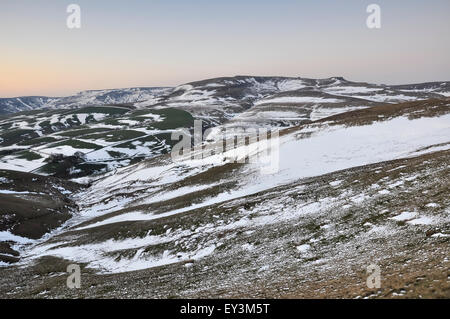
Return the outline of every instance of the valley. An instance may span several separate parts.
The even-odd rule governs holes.
[[[448,298],[450,293],[449,269],[450,235],[449,169],[450,157],[450,81],[394,86],[354,82],[338,77],[323,79],[236,76],[198,81],[171,88],[90,92],[89,105],[71,98],[45,103],[34,109],[1,115],[0,120],[0,273],[1,280],[0,295],[4,298],[241,298]],[[203,130],[209,129],[204,144],[224,140],[252,129],[265,128],[279,132],[276,171],[261,172],[261,163],[231,161],[253,145],[259,153],[264,142],[260,140],[203,158],[173,161],[170,152],[178,141],[171,138],[172,133],[184,128],[192,133],[195,120],[203,120]],[[73,262],[82,266],[82,288],[73,290],[66,288],[66,267]],[[366,267],[372,263],[381,267],[382,288],[372,290],[366,286]],[[117,96],[112,104],[108,94]]]

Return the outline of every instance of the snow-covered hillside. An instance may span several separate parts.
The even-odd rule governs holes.
[[[171,134],[173,130],[182,127],[189,128],[193,126],[193,117],[187,112],[182,110],[166,108],[137,110],[122,106],[103,106],[56,110],[37,110],[12,114],[0,120],[0,168],[29,172],[34,172],[47,175],[79,177],[112,170],[118,167],[126,166],[137,161],[170,151],[172,143]]]
[[[228,125],[249,125],[288,126],[302,123],[353,109],[373,106],[385,103],[395,103],[414,100],[432,98],[442,98],[450,94],[450,82],[437,82],[399,86],[391,86],[349,81],[341,77],[335,77],[324,79],[312,79],[304,78],[236,76],[232,77],[211,79],[190,83],[176,87],[172,92],[162,97],[158,105],[184,108],[195,116],[220,123],[233,119]],[[141,104],[151,106],[151,102]]]
[[[26,171],[0,170],[0,204],[8,209],[0,210],[0,293],[18,297],[39,295],[48,297],[75,296],[75,292],[65,289],[65,266],[74,262],[83,266],[83,297],[291,297],[344,296],[349,297],[446,295],[450,228],[448,185],[450,150],[450,103],[448,82],[393,86],[351,82],[342,78],[316,79],[269,77],[233,77],[194,82],[160,92],[126,105],[81,107],[59,110],[39,110],[9,115],[0,119],[0,168]],[[212,152],[202,158],[185,156],[176,162],[169,154],[174,144],[170,134],[182,128],[192,129],[194,119],[205,119],[210,130],[202,146],[220,145],[240,128],[271,129],[271,139],[279,135],[273,144],[264,139],[251,139],[223,153]],[[368,292],[360,272],[371,263],[380,264],[386,277],[384,289]],[[97,102],[100,95],[83,93],[85,103]],[[244,162],[249,150],[254,161]],[[205,150],[200,147],[193,147],[194,155]],[[40,220],[45,226],[36,232]]]
[[[19,265],[44,265],[54,258],[82,264],[87,273],[84,278],[96,287],[88,294],[95,295],[107,284],[101,280],[106,272],[113,278],[114,294],[120,291],[136,297],[144,293],[154,297],[175,296],[234,296],[233,292],[240,291],[242,295],[254,297],[266,293],[271,296],[283,296],[302,293],[293,283],[305,288],[319,272],[323,277],[355,282],[355,270],[374,262],[391,267],[392,274],[405,270],[396,258],[414,258],[410,265],[434,262],[436,271],[445,268],[448,261],[431,259],[443,255],[448,248],[444,243],[450,235],[449,201],[446,192],[450,139],[450,101],[446,99],[427,100],[380,106],[343,113],[281,131],[280,137],[278,169],[270,174],[262,174],[261,163],[240,164],[227,161],[227,156],[213,156],[198,160],[187,159],[181,162],[173,162],[169,155],[161,156],[119,169],[97,178],[89,188],[73,193],[70,199],[80,205],[79,211],[66,224],[43,239],[25,243],[18,241],[12,246],[22,253]],[[134,280],[141,276],[152,282],[152,292]],[[364,289],[354,283],[356,291],[347,293],[354,297],[365,295]],[[54,287],[42,294],[58,295],[70,293]],[[264,288],[249,283],[264,281]],[[167,278],[167,284],[157,282],[160,277]],[[415,253],[405,247],[414,247]]]
[[[44,108],[60,109],[67,108],[72,108],[97,105],[130,104],[142,101],[157,103],[159,96],[167,92],[170,88],[151,87],[147,88],[135,88],[117,89],[95,90],[82,91],[72,96],[62,97],[34,97],[34,96],[10,98],[0,98],[0,114],[5,114]]]
[[[0,114],[29,110],[46,107],[59,109],[98,105],[129,104],[138,108],[147,107],[155,108],[162,107],[176,107],[188,111],[198,118],[203,119],[209,124],[221,124],[235,117],[236,121],[229,125],[253,124],[274,126],[288,126],[297,124],[353,109],[374,106],[383,103],[393,103],[431,98],[442,98],[450,95],[450,82],[434,82],[405,85],[380,85],[361,82],[353,82],[340,77],[334,77],[323,79],[313,79],[298,77],[237,76],[233,77],[216,78],[187,83],[173,88],[137,88],[84,91],[72,96],[54,98],[48,97],[21,97],[0,99]]]

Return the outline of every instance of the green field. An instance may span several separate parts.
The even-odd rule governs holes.
[[[129,109],[120,107],[97,106],[92,106],[90,107],[86,107],[78,109],[73,110],[69,113],[73,114],[92,113],[102,113],[112,115],[120,115],[129,112]]]
[[[116,130],[108,132],[84,135],[82,139],[96,140],[98,139],[103,140],[109,142],[119,142],[125,140],[134,139],[147,134],[144,133],[139,131],[129,130]]]
[[[52,148],[60,146],[70,146],[74,148],[85,149],[100,149],[101,147],[102,146],[92,143],[90,143],[74,139],[69,139],[71,140],[67,140],[47,145],[48,148]]]
[[[71,130],[58,133],[58,135],[62,136],[73,137],[80,137],[86,135],[93,134],[97,133],[104,132],[112,131],[112,129],[106,128],[87,128],[83,129]]]

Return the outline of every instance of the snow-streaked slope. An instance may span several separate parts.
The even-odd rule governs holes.
[[[219,124],[214,130],[214,134],[228,130],[237,130],[250,127],[286,127],[298,125],[336,114],[388,103],[395,103],[433,98],[445,98],[450,82],[437,82],[402,86],[398,89],[391,86],[349,81],[340,77],[335,77],[323,79],[264,77],[238,76],[231,78],[219,78],[190,83],[176,88],[173,93],[161,99],[161,105],[169,105],[186,109],[199,118]],[[408,91],[407,87],[416,88],[426,88],[430,87],[433,89],[412,89]]]
[[[131,88],[125,89],[84,91],[72,96],[55,98],[45,97],[25,97],[0,99],[0,114],[45,107],[58,108],[80,107],[88,105],[131,104],[139,108],[175,107],[190,111],[195,117],[204,119],[208,126],[220,124],[237,117],[232,125],[249,125],[288,126],[301,124],[311,119],[309,110],[313,106],[325,115],[336,114],[342,106],[342,111],[347,111],[346,107],[368,107],[384,103],[394,103],[431,98],[442,98],[450,94],[450,82],[434,82],[393,86],[350,81],[340,77],[334,77],[322,79],[313,79],[298,77],[242,76],[209,79],[183,84],[173,88]],[[283,115],[284,111],[292,116]]]
[[[78,194],[78,202],[82,203],[79,215],[72,220],[70,231],[36,247],[25,254],[31,259],[51,255],[86,263],[91,267],[108,272],[119,272],[142,269],[205,258],[212,258],[217,250],[221,250],[226,242],[210,234],[225,232],[233,233],[239,229],[267,228],[275,223],[314,214],[333,207],[342,199],[360,204],[369,198],[361,191],[354,195],[350,188],[338,197],[305,203],[295,202],[286,203],[276,201],[282,195],[275,190],[286,185],[299,184],[298,192],[305,186],[300,185],[304,179],[370,164],[410,157],[438,150],[448,150],[450,146],[450,123],[449,104],[441,103],[434,108],[427,104],[415,104],[412,108],[407,104],[401,108],[404,112],[395,116],[382,116],[376,113],[375,120],[358,123],[351,114],[343,120],[332,119],[301,126],[282,135],[280,139],[278,172],[269,175],[261,173],[261,164],[231,164],[212,158],[205,158],[202,163],[190,161],[175,164],[168,158],[145,162],[122,169],[95,182],[88,192]],[[161,229],[166,222],[175,218],[179,221],[198,218],[196,214],[212,208],[212,214],[223,214],[223,207],[232,202],[234,206],[240,202],[239,216],[222,223],[212,221],[189,225],[178,225],[176,229],[168,228]],[[249,197],[274,189],[273,200],[258,208],[248,208],[245,203]],[[376,189],[376,193],[389,192],[408,180],[391,182],[385,189]],[[342,179],[338,183],[330,182],[330,187],[341,187]],[[377,112],[375,108],[365,113]],[[416,223],[423,224],[424,220],[420,219]],[[300,253],[309,253],[302,248]],[[222,209],[214,210],[219,205]]]
[[[8,98],[0,98],[0,114],[14,113],[17,112],[43,108],[52,108],[56,109],[71,108],[94,105],[128,104],[136,103],[139,107],[139,102],[146,101],[146,103],[157,103],[160,96],[171,90],[171,88],[159,87],[139,87],[135,88],[113,89],[83,91],[71,96],[61,97],[47,97],[39,96]]]
[[[155,216],[146,212],[129,213],[117,216],[92,225],[97,226],[120,221],[133,220],[149,220],[183,212],[196,208],[246,196],[274,187],[293,182],[302,178],[321,175],[340,170],[414,155],[416,151],[431,145],[446,143],[450,143],[450,114],[435,118],[423,118],[412,120],[402,117],[365,126],[349,127],[333,127],[321,129],[308,138],[297,139],[293,136],[282,136],[279,155],[279,172],[270,175],[260,174],[260,164],[251,164],[240,173],[245,177],[235,189],[226,191],[212,198],[206,199],[203,203]],[[130,179],[135,186],[137,181],[153,177],[157,183],[146,183],[147,187],[164,184],[168,180],[175,182],[175,177],[171,177],[176,167],[170,165],[165,167],[152,168],[152,174],[145,169],[139,170],[136,177],[119,173],[101,181],[96,187],[100,189],[115,189],[115,185],[120,181],[121,189]],[[178,196],[196,192],[197,187],[181,189]],[[164,197],[153,196],[152,202],[163,201]],[[147,202],[146,198],[138,201],[141,204]],[[184,165],[190,166],[195,165],[187,161]],[[444,149],[450,148],[449,144]],[[206,160],[210,165],[211,161]]]
[[[189,113],[178,109],[144,109],[136,110],[131,107],[107,106],[98,106],[73,109],[59,110],[49,110],[45,109],[13,114],[0,119],[0,164],[1,168],[23,171],[34,171],[50,175],[78,177],[107,171],[127,165],[132,161],[137,161],[170,151],[172,142],[170,138],[172,131],[180,127],[189,128],[193,126],[193,118]],[[51,158],[55,154],[70,157],[80,153],[84,153],[83,158],[70,163],[57,160],[54,164]]]

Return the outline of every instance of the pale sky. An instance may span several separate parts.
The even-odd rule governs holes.
[[[186,82],[213,77],[241,75],[270,75],[318,78],[342,76],[350,80],[392,84],[450,80],[450,1],[392,0],[381,1],[289,0],[268,1],[260,0],[169,0],[153,1],[131,0],[126,1],[80,0],[0,0],[0,97],[31,95],[60,96],[73,94],[81,90],[143,86],[175,86]],[[381,6],[381,29],[370,29],[365,25],[368,14],[365,9],[371,2]],[[81,29],[68,29],[66,8],[71,2],[81,6]]]

